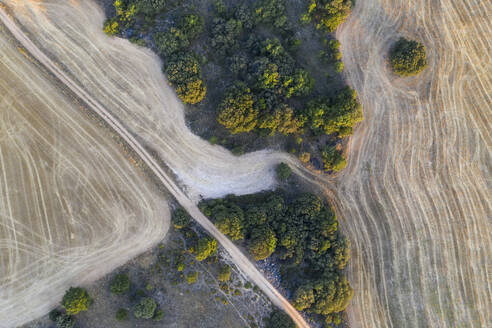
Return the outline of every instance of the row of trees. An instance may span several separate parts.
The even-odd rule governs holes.
[[[304,194],[291,199],[281,192],[270,192],[246,196],[229,196],[224,199],[207,200],[200,203],[201,210],[212,219],[219,230],[233,240],[245,240],[249,250],[256,260],[264,260],[274,255],[284,268],[282,278],[289,288],[294,291],[293,304],[300,310],[324,317],[327,322],[338,321],[339,313],[346,308],[352,296],[352,290],[343,272],[350,257],[350,242],[339,232],[336,218],[330,208],[314,194]]]

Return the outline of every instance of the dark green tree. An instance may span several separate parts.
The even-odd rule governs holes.
[[[292,172],[289,166],[285,163],[281,163],[277,165],[276,170],[277,177],[280,181],[284,181],[288,179],[290,176]]]
[[[296,328],[295,324],[289,316],[284,312],[278,309],[274,309],[269,316],[266,321],[266,328]]]
[[[178,230],[189,226],[191,219],[190,215],[182,208],[180,208],[182,207],[178,208],[173,212],[172,219],[173,224],[174,228]]]
[[[249,243],[249,249],[252,254],[256,260],[263,260],[267,258],[275,251],[277,239],[273,231],[267,227],[261,226],[253,229]]]

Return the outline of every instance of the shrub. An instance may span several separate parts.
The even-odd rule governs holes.
[[[425,47],[420,43],[412,40],[408,40],[404,38],[400,38],[390,50],[390,64],[395,74],[402,76],[411,76],[420,73],[427,65]]]
[[[336,150],[336,148],[334,147],[329,147],[322,151],[322,157],[324,165],[325,170],[328,171],[332,170],[333,171],[337,172],[343,169],[346,165],[346,161],[345,159],[342,155],[340,151]]]
[[[115,316],[118,321],[122,321],[127,320],[128,316],[128,311],[126,309],[122,308],[121,308],[119,309],[118,309],[115,315]]]
[[[73,328],[75,325],[75,321],[74,317],[71,316],[66,314],[62,314],[56,318],[56,327],[59,328]]]
[[[225,264],[219,268],[219,273],[218,280],[222,282],[226,282],[230,280],[231,272],[231,268],[229,265]]]
[[[136,318],[148,319],[152,318],[157,307],[157,305],[154,299],[147,297],[141,299],[139,303],[135,305],[133,313]]]
[[[288,179],[292,173],[290,167],[285,163],[279,163],[276,168],[276,172],[277,176],[280,181],[284,181]]]
[[[197,272],[190,272],[190,273],[186,275],[186,279],[188,284],[192,284],[196,283],[197,279],[198,279],[199,273]]]
[[[130,286],[130,280],[127,274],[123,273],[119,273],[121,274],[118,274],[111,280],[110,285],[110,291],[115,294],[122,294],[128,291]]]
[[[271,312],[271,313],[269,317],[266,321],[266,323],[265,327],[268,328],[295,328],[296,326],[295,324],[289,316],[281,310],[276,309]]]
[[[153,318],[154,321],[159,321],[163,319],[164,314],[162,310],[163,309],[158,309],[155,313],[154,317]]]
[[[82,311],[86,311],[92,302],[92,301],[85,289],[77,287],[77,288],[71,287],[65,294],[62,300],[62,305],[66,310],[67,314],[71,315],[72,314],[76,314]]]

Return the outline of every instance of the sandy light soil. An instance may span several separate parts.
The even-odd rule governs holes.
[[[82,284],[106,274],[156,243],[165,235],[169,225],[169,209],[156,187],[134,168],[106,131],[97,127],[97,122],[84,115],[80,106],[64,95],[60,88],[52,84],[51,79],[26,57],[24,50],[11,41],[2,25],[0,32],[0,240],[0,328],[15,327],[48,311],[59,302],[63,293],[69,286]]]

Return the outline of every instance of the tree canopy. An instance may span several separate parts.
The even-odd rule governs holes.
[[[134,307],[133,312],[135,317],[138,318],[147,319],[151,319],[154,315],[157,305],[156,301],[152,298],[148,297],[143,297]]]
[[[130,287],[130,280],[127,274],[123,273],[119,273],[121,274],[118,274],[111,280],[110,285],[110,291],[115,294],[122,294],[128,291]]]
[[[400,38],[393,46],[390,51],[390,63],[395,74],[402,76],[411,76],[419,73],[426,68],[427,64],[426,54],[424,45],[414,40],[408,40],[404,38]]]
[[[62,306],[66,309],[67,314],[71,315],[76,314],[82,311],[86,311],[90,305],[91,305],[92,301],[89,295],[85,289],[78,287],[70,287],[66,292],[62,300]]]

